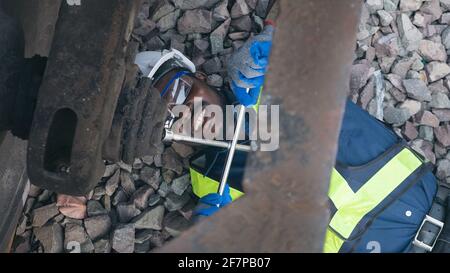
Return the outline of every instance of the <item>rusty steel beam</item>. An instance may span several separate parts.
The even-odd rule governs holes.
[[[362,0],[298,0],[296,1],[282,1],[275,35],[270,67],[265,88],[272,97],[272,103],[280,103],[280,149],[275,152],[258,152],[250,159],[245,178],[246,196],[218,212],[213,217],[206,219],[163,248],[161,252],[321,252],[329,215],[327,201],[327,193],[331,170],[334,164],[338,137],[348,86],[357,26]]]
[[[31,182],[39,186],[56,192],[74,195],[84,195],[95,187],[104,171],[104,164],[102,160],[102,147],[109,134],[117,101],[125,75],[125,54],[140,1],[104,0],[86,0],[77,5],[69,5],[67,1],[62,2],[44,77],[40,88],[29,139],[27,159],[28,172]]]

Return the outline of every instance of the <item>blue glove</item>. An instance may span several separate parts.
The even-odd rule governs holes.
[[[231,88],[236,97],[240,103],[246,107],[252,106],[256,104],[260,95],[261,89],[262,84],[257,86],[253,88],[250,88],[248,94],[246,88],[243,88],[236,85],[234,81],[232,81],[231,84]],[[262,82],[264,82],[264,77],[262,77]]]
[[[261,87],[264,82],[264,76],[267,70],[272,42],[273,27],[268,24],[261,33],[248,40],[237,52],[232,55],[228,64],[228,72],[231,78],[231,87],[237,98],[242,105],[247,106],[256,104],[259,96]],[[246,89],[249,87],[250,91],[247,95]]]
[[[221,207],[223,207],[232,202],[232,199],[230,194],[230,190],[228,185],[226,185],[224,192],[224,193],[221,197],[218,193],[209,194],[203,197],[199,200],[200,203],[198,207],[195,211],[195,214],[198,215],[205,216],[209,216],[213,214],[218,211]],[[219,207],[216,205],[220,204],[220,206]]]

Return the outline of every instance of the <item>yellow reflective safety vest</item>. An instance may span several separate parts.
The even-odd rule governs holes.
[[[190,159],[190,172],[192,189],[194,194],[200,198],[212,193],[217,193],[227,153],[226,150],[218,149],[206,149],[206,150],[199,152]],[[243,195],[242,182],[245,165],[247,158],[247,153],[238,151],[236,151],[235,156],[230,171],[228,182],[227,182],[230,188],[230,194],[233,201],[237,199]]]
[[[353,247],[358,244],[375,217],[415,183],[428,169],[420,157],[402,142],[400,142],[379,157],[363,166],[353,167],[345,167],[337,164],[332,171],[329,191],[328,195],[333,207],[332,214],[326,233],[323,251],[327,253],[347,252],[354,251]],[[203,153],[192,160],[190,170],[193,192],[200,198],[208,194],[217,192],[222,168],[221,162],[212,159]],[[230,193],[233,201],[244,195],[241,187],[234,182],[243,178],[232,175],[230,182]],[[365,179],[357,190],[352,189],[346,179],[352,180]],[[237,166],[246,166],[241,157],[246,153],[242,153],[238,158],[234,169],[238,174],[244,171]],[[213,170],[215,166],[219,166],[217,170]]]
[[[354,162],[365,162],[357,166],[346,165],[337,160],[335,167],[332,171],[329,192],[329,196],[331,215],[328,227],[326,231],[323,251],[328,253],[345,252],[408,252],[411,247],[411,243],[425,216],[429,211],[437,189],[436,179],[433,175],[429,164],[425,163],[424,159],[407,146],[405,141],[397,137],[395,133],[373,118],[367,113],[348,100],[339,143],[338,158],[346,159],[345,156],[359,158]],[[217,160],[206,152],[200,157],[196,158],[191,164],[191,173],[193,192],[200,197],[216,192],[225,161]],[[229,180],[233,201],[244,194],[240,183],[242,179],[238,174],[243,174],[245,163],[244,156],[237,155],[231,169],[232,173]],[[345,151],[344,156],[339,158],[339,151]],[[374,143],[374,145],[365,147],[365,143]],[[354,139],[359,140],[355,145]],[[352,142],[347,143],[350,138]]]
[[[224,160],[226,153],[226,149],[219,153],[217,149],[211,149],[195,156],[190,161],[190,167],[191,183],[194,194],[200,198],[209,194],[217,192],[220,182],[220,180],[224,164]],[[228,184],[230,188],[230,194],[233,201],[244,195],[242,188],[242,175],[244,171],[245,162],[247,157],[247,153],[236,151],[230,172]],[[264,87],[261,87],[259,96],[256,104],[250,107],[257,112],[261,101],[261,95]],[[206,157],[208,159],[203,159],[202,157]],[[214,157],[214,161],[210,159]]]
[[[200,198],[212,193],[217,193],[219,186],[220,182],[209,177],[201,173],[193,168],[190,168],[191,181],[194,194]],[[233,202],[234,201],[243,195],[244,193],[234,188],[230,187],[230,194]]]
[[[363,166],[353,167],[343,167],[336,165],[332,172],[328,196],[334,209],[326,233],[323,251],[327,253],[348,252],[362,252],[355,249],[377,217],[382,212],[403,194],[429,170],[420,157],[402,142],[401,142],[376,159]],[[347,179],[364,179],[357,191],[351,188]],[[374,236],[377,240],[369,241],[369,243],[378,244],[380,248],[384,233],[379,232],[379,236]],[[395,225],[389,226],[387,222],[382,223],[387,228],[395,229]],[[384,245],[391,243],[400,243],[398,242],[384,242]],[[408,238],[404,244],[408,245]],[[402,206],[399,210],[405,209]]]

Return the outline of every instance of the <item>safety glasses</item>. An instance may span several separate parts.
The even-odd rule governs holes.
[[[187,77],[183,77],[179,78],[174,82],[173,87],[171,93],[171,100],[175,105],[179,104],[183,104],[190,93],[192,86],[192,79],[191,79]]]
[[[185,71],[182,71],[175,74],[165,87],[161,93],[161,95],[168,103],[169,109],[176,105],[179,105],[184,103],[189,95],[192,88],[193,82],[193,78],[189,77],[190,73]]]

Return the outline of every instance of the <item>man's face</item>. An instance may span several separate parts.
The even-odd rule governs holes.
[[[221,130],[224,122],[213,122],[213,117],[207,117],[205,107],[209,105],[216,105],[223,109],[225,102],[223,98],[219,95],[218,91],[211,87],[206,82],[207,77],[204,73],[198,72],[193,75],[182,76],[177,83],[173,82],[167,89],[163,97],[163,99],[167,102],[170,110],[177,105],[183,105],[187,106],[185,110],[179,118],[180,124],[187,122],[191,122],[191,132],[185,131],[183,127],[180,133],[191,135],[204,131],[215,133],[217,130]],[[161,93],[164,90],[177,72],[178,71],[171,71],[162,78],[155,86]],[[202,106],[200,107],[201,111],[194,111],[194,100],[198,101],[201,97]]]

